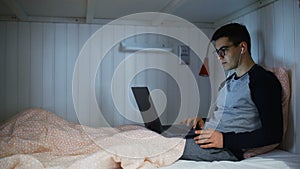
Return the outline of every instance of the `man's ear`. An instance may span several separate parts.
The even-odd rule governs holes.
[[[240,43],[241,49],[241,54],[245,53],[243,52],[246,51],[247,47],[247,43],[243,41],[243,42]]]

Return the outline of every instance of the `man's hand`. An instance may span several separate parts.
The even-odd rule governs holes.
[[[194,133],[199,134],[199,135],[194,138],[196,144],[199,144],[201,148],[223,148],[223,134],[218,131],[210,129],[206,129],[208,130],[198,130]]]
[[[195,129],[197,125],[197,124],[201,127],[199,128],[203,128],[204,126],[204,120],[203,122],[202,118],[198,117],[191,117],[193,118],[188,118],[180,123],[187,125],[188,126],[193,125],[194,130]]]

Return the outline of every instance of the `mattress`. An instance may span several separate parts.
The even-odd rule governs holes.
[[[185,139],[175,138],[167,138],[160,135],[141,126],[127,125],[114,128],[106,127],[94,128],[68,122],[51,112],[40,109],[29,109],[20,113],[15,117],[0,126],[0,169],[21,168],[39,168],[43,169],[58,168],[73,169],[90,168],[88,169],[99,168],[110,169],[114,168],[133,169],[137,168],[142,169],[152,169],[156,168],[169,169],[178,169],[191,168],[200,169],[206,168],[213,169],[251,169],[261,168],[264,169],[283,169],[287,168],[296,169],[300,169],[300,155],[296,155],[280,150],[275,150],[266,154],[251,158],[238,162],[223,161],[215,162],[198,162],[194,161],[178,160],[184,151]]]
[[[300,155],[293,154],[282,150],[277,149],[268,153],[251,158],[236,162],[228,161],[203,162],[203,161],[200,162],[184,160],[179,160],[173,164],[169,166],[163,167],[161,169],[200,169],[240,169],[300,169]]]

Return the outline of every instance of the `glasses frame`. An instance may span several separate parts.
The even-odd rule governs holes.
[[[218,49],[217,48],[215,52],[214,50],[214,53],[216,56],[224,58],[226,54],[226,51],[230,50],[228,49],[234,46],[232,43],[232,45],[224,46],[223,46]]]

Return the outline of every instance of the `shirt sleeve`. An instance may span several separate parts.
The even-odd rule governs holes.
[[[258,110],[262,126],[261,128],[250,132],[238,133],[233,132],[223,133],[223,142],[224,148],[227,148],[235,150],[239,150],[243,149],[260,147],[277,143],[281,143],[283,132],[283,123],[281,97],[281,84],[273,73],[268,72],[261,67],[257,67],[259,68],[250,72],[249,73],[250,81],[249,86],[251,93],[252,99],[256,106]]]

